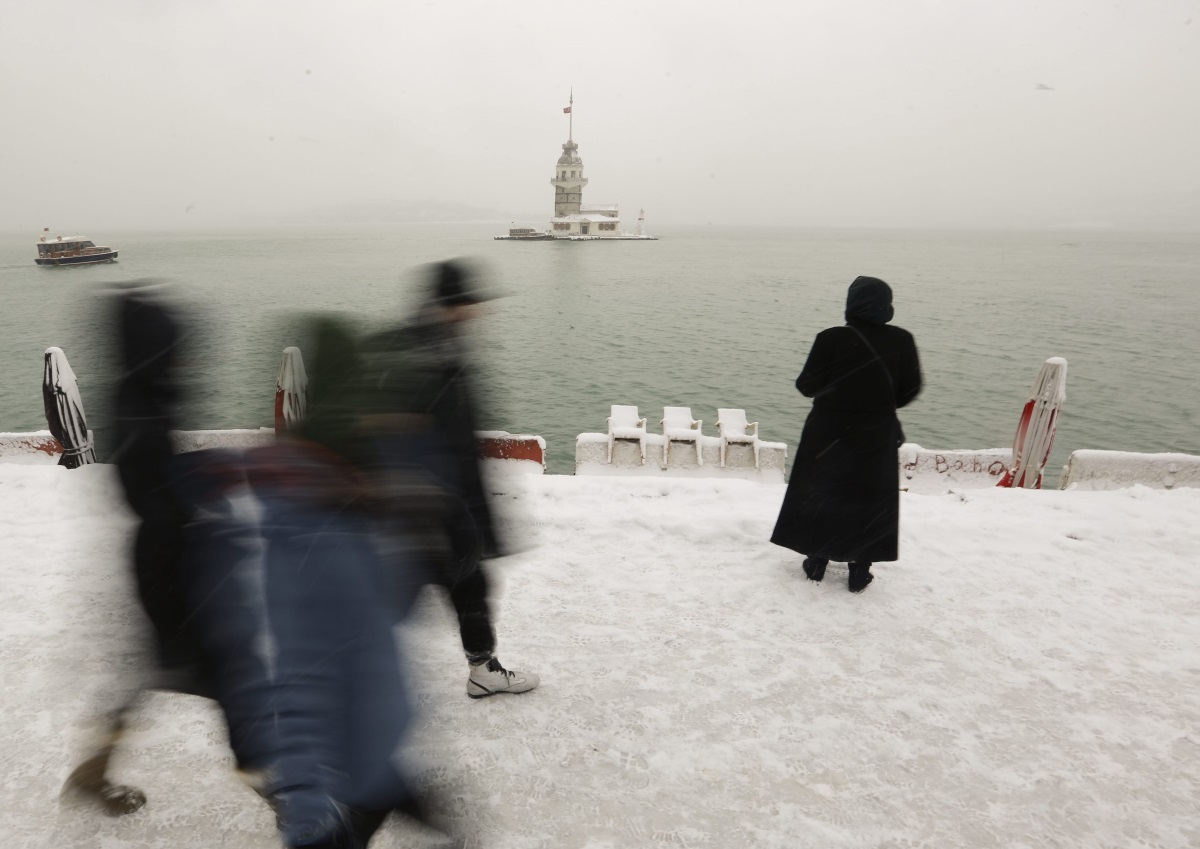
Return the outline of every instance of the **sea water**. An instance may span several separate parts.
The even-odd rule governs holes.
[[[662,229],[657,242],[493,242],[507,224],[432,224],[177,232],[96,232],[85,235],[121,250],[119,263],[79,268],[35,267],[34,235],[0,233],[0,289],[4,303],[0,345],[0,431],[45,429],[40,389],[43,350],[61,346],[77,373],[86,408],[103,409],[112,375],[107,290],[124,279],[151,278],[167,283],[203,330],[188,366],[197,387],[183,423],[190,429],[269,426],[281,347],[300,343],[298,314],[338,310],[371,327],[405,320],[431,262],[464,257],[479,271],[481,284],[498,294],[472,329],[472,344],[485,394],[480,427],[540,435],[547,440],[550,472],[571,472],[577,434],[604,431],[610,404],[636,404],[655,431],[665,406],[686,406],[715,435],[717,407],[743,407],[766,439],[795,444],[810,404],[793,387],[816,332],[842,322],[846,286],[858,274],[882,277],[894,287],[896,324],[913,332],[921,354],[926,388],[901,417],[908,439],[931,449],[1008,447],[1039,366],[1050,356],[1069,361],[1067,398],[1048,470],[1053,481],[1070,451],[1080,448],[1200,453],[1200,398],[1194,378],[1200,354],[1200,235],[1156,233]]]

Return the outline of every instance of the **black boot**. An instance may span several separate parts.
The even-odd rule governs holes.
[[[809,580],[819,582],[823,579],[828,563],[827,559],[809,556],[805,559],[802,565],[805,573]]]
[[[852,562],[848,564],[849,574],[848,587],[851,592],[858,593],[862,592],[873,581],[874,577],[870,571],[871,562]]]

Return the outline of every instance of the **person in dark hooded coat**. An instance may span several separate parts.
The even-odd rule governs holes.
[[[153,287],[140,280],[123,289],[117,299],[115,313],[120,372],[113,408],[115,446],[109,461],[115,465],[128,504],[139,520],[133,546],[133,568],[139,600],[153,628],[156,668],[151,687],[213,697],[213,670],[187,609],[186,530],[193,511],[178,491],[170,433],[174,427],[181,394],[176,367],[183,333],[179,318]],[[110,760],[141,694],[139,689],[109,713],[101,740],[67,778],[64,789],[99,802],[107,813],[121,816],[145,805],[145,795],[137,789],[109,781]]]
[[[128,503],[140,520],[134,547],[134,568],[140,600],[154,628],[162,681],[172,688],[201,695],[211,695],[209,675],[194,629],[188,626],[183,590],[184,530],[191,513],[175,489],[171,468],[174,453],[169,432],[176,427],[176,409],[182,396],[175,368],[182,336],[180,321],[168,304],[149,287],[133,286],[119,299],[117,311],[120,352],[124,368],[116,393],[114,412],[116,447],[110,460],[115,464]]]
[[[830,560],[849,563],[849,590],[860,593],[872,580],[871,563],[898,560],[899,494],[897,449],[904,439],[896,410],[909,404],[920,392],[922,381],[917,348],[910,332],[888,324],[894,314],[891,288],[881,279],[860,276],[849,286],[844,326],[826,329],[817,336],[795,387],[814,402],[804,427],[790,479],[771,541],[807,556],[803,567],[810,580],[820,581]]]

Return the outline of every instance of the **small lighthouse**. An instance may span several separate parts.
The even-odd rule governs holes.
[[[573,136],[573,92],[572,88],[568,106],[563,108],[563,113],[568,115],[568,139],[562,146],[562,153],[556,162],[554,175],[550,181],[554,188],[554,210],[549,229],[542,231],[529,227],[511,227],[508,234],[493,237],[498,240],[540,241],[567,240],[636,240],[652,241],[656,238],[642,233],[644,214],[639,215],[638,234],[626,233],[620,230],[619,210],[617,204],[582,204],[582,192],[589,179],[584,176],[583,163]]]
[[[582,199],[582,190],[589,180],[583,175],[583,163],[578,153],[578,145],[573,140],[573,90],[572,88],[568,106],[563,109],[569,116],[569,138],[562,146],[563,152],[557,161],[555,175],[550,182],[555,186],[554,211],[554,218],[580,214]]]

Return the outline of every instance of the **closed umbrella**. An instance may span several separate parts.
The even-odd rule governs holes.
[[[91,437],[87,426],[82,399],[78,389],[76,377],[63,351],[57,347],[50,347],[44,353],[44,373],[42,389],[45,413],[51,432],[64,448],[58,464],[70,469],[97,462]]]
[[[308,380],[300,350],[296,347],[286,347],[284,351],[277,378],[277,386],[275,398],[275,432],[279,434],[297,428],[305,417],[307,405],[307,390]]]
[[[1013,448],[1013,465],[997,485],[1001,487],[1040,489],[1043,481],[1043,472],[1053,444],[1059,413],[1065,400],[1065,385],[1068,362],[1064,359],[1055,357],[1046,360],[1032,386],[1029,398],[1023,410],[1015,436]]]

